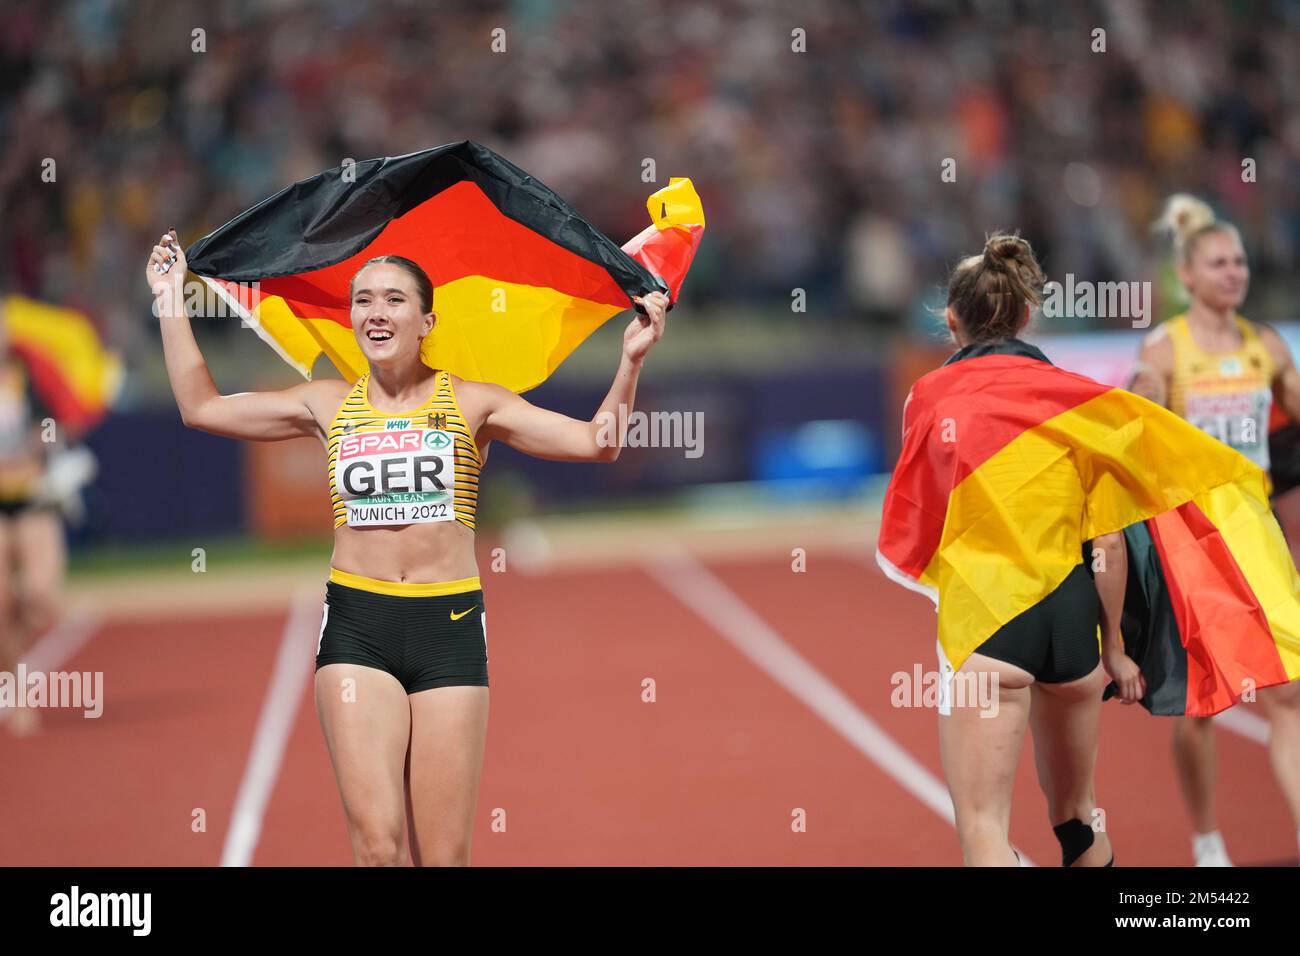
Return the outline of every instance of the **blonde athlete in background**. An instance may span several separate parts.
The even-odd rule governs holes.
[[[1192,298],[1188,311],[1157,326],[1144,341],[1131,390],[1165,406],[1242,453],[1266,470],[1269,466],[1268,431],[1271,402],[1276,399],[1291,418],[1300,421],[1300,376],[1285,343],[1273,329],[1250,322],[1236,312],[1246,297],[1250,273],[1240,235],[1233,225],[1217,220],[1207,203],[1180,193],[1169,199],[1161,223],[1172,232],[1178,276]],[[1215,815],[1215,748],[1211,718],[1179,717],[1174,725],[1173,748],[1180,785],[1194,825],[1193,852],[1197,866],[1231,866]],[[1269,750],[1272,767],[1300,833],[1300,681],[1260,690],[1257,698],[1271,725]]]
[[[625,417],[615,414],[621,404],[631,410],[643,359],[664,331],[667,297],[657,291],[639,299],[648,315],[634,317],[625,331],[621,362],[607,397],[593,421],[580,421],[535,406],[502,386],[464,380],[421,362],[421,340],[434,329],[433,285],[417,263],[384,255],[363,265],[351,283],[351,322],[370,369],[354,384],[335,379],[313,380],[282,391],[220,395],[212,379],[182,307],[186,260],[174,233],[162,236],[149,257],[146,278],[158,301],[167,372],[183,419],[189,427],[245,440],[318,439],[327,450],[336,532],[316,667],[316,705],[337,778],[357,864],[434,864],[468,864],[487,725],[488,707],[486,626],[474,548],[474,520],[479,474],[493,440],[530,455],[558,461],[614,461],[625,437]],[[616,442],[601,442],[610,421],[621,421]],[[409,812],[409,850],[402,835]]]

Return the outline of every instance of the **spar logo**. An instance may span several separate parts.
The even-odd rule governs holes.
[[[390,431],[366,433],[345,437],[340,444],[339,458],[343,459],[389,453],[418,452],[422,450],[422,439],[421,430],[409,429],[398,431]]]
[[[339,456],[341,460],[375,455],[398,454],[426,452],[444,452],[452,448],[453,438],[448,432],[423,429],[406,429],[358,434],[344,437],[340,445]]]

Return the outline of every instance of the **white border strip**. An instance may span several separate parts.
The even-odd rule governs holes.
[[[314,664],[313,651],[324,600],[320,587],[301,588],[294,597],[283,633],[274,669],[256,729],[246,768],[238,790],[221,858],[220,866],[247,866],[251,864],[260,834],[264,815],[275,785],[303,692]]]
[[[912,591],[922,594],[931,599],[937,607],[938,601],[938,593],[936,588],[921,583],[896,566],[877,548],[875,554],[877,563],[880,568],[889,579]]]
[[[921,802],[948,823],[955,826],[955,814],[947,786],[899,744],[699,561],[683,549],[674,561],[648,563],[644,566],[649,575],[707,623],[743,654]],[[1022,865],[1034,865],[1022,851]]]

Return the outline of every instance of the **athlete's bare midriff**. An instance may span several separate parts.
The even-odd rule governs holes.
[[[354,528],[344,525],[336,529],[331,566],[341,571],[387,581],[418,583],[432,583],[478,576],[474,542],[475,533],[458,521],[437,524],[416,524],[393,527]]]

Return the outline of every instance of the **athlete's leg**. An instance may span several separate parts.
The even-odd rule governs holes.
[[[1287,684],[1260,689],[1258,693],[1259,701],[1269,719],[1271,727],[1268,747],[1275,776],[1287,802],[1298,831],[1300,831],[1300,681],[1293,681]]]
[[[0,517],[0,671],[13,673],[19,658],[20,653],[17,643],[16,611],[15,574],[13,555],[15,544],[14,522],[11,518]]]
[[[448,686],[421,691],[410,695],[411,733],[409,770],[410,806],[415,858],[418,865],[468,865],[487,730],[489,688],[482,686]]]
[[[410,858],[403,836],[405,819],[404,768],[410,736],[410,709],[404,688],[394,676],[382,670],[355,664],[337,663],[319,666],[315,678],[316,707],[339,787],[357,865],[409,865]]]
[[[13,557],[15,542],[14,520],[0,516],[0,673],[15,674],[23,653],[23,646],[21,629],[17,620],[17,596],[15,590],[15,567]],[[34,710],[23,706],[9,710],[7,721],[8,730],[18,736],[25,736],[33,732],[39,724]]]
[[[1217,823],[1215,776],[1216,757],[1213,721],[1206,717],[1176,717],[1173,732],[1173,752],[1179,786],[1190,815],[1193,828],[1192,848],[1195,866],[1232,866]]]
[[[1173,754],[1180,788],[1190,815],[1194,831],[1200,835],[1218,830],[1215,802],[1215,753],[1214,730],[1212,720],[1206,717],[1176,717],[1173,723]]]
[[[52,626],[56,619],[61,602],[66,562],[66,548],[62,525],[57,513],[49,508],[27,510],[15,520],[16,549],[20,575],[19,596],[19,613],[23,634],[22,639],[29,644]]]
[[[1046,799],[1050,825],[1056,827],[1070,820],[1077,820],[1092,826],[1095,806],[1093,779],[1096,761],[1102,693],[1108,679],[1099,663],[1090,675],[1074,681],[1048,684],[1040,682],[1033,686],[1030,723],[1034,741],[1034,753],[1039,783]],[[1105,866],[1112,856],[1109,838],[1104,830],[1095,834],[1093,844],[1071,865],[1078,866]]]
[[[1020,667],[980,654],[971,654],[957,675],[972,673],[990,684],[996,676],[997,706],[994,716],[975,706],[952,706],[950,714],[939,716],[940,756],[953,803],[964,863],[968,866],[1019,866],[1019,861],[1010,845],[1009,832],[1013,784],[1028,717],[1032,676]]]

